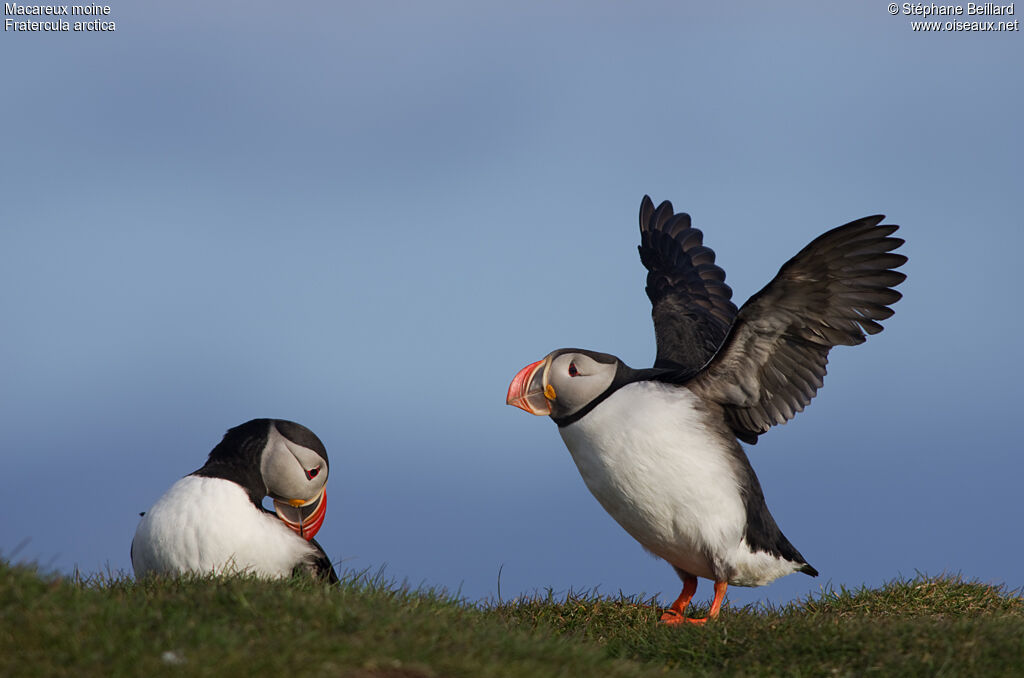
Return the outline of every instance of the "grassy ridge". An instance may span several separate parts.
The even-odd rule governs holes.
[[[307,580],[264,582],[248,578],[159,580],[100,579],[84,582],[50,576],[0,561],[0,676],[248,676],[254,673],[393,678],[468,676],[540,676],[897,675],[1024,676],[1024,602],[1018,594],[954,577],[897,581],[878,589],[840,590],[780,607],[724,608],[719,622],[702,627],[668,628],[656,624],[658,612],[646,601],[585,595],[541,596],[514,602],[470,604],[436,592],[408,590],[355,574],[333,589]]]

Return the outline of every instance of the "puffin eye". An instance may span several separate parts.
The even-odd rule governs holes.
[[[578,376],[579,372],[574,362],[570,362],[568,369],[568,373],[570,377]]]
[[[313,478],[317,477],[320,471],[320,466],[317,467],[310,470],[306,470],[305,473],[308,480],[312,480]]]

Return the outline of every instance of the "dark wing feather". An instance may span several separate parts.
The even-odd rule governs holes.
[[[751,443],[772,426],[790,420],[808,404],[823,384],[829,350],[835,345],[856,345],[865,341],[865,334],[876,334],[883,329],[878,321],[891,317],[894,311],[888,307],[903,296],[892,288],[905,280],[904,273],[892,270],[906,263],[907,257],[892,252],[905,241],[889,236],[899,228],[894,225],[879,225],[884,217],[879,215],[861,219],[832,230],[815,239],[782,267],[774,279],[743,305],[721,350],[703,372],[687,384],[696,394],[723,405],[728,423],[739,439]]]
[[[309,543],[317,548],[318,553],[315,558],[309,566],[315,578],[330,584],[334,584],[339,582],[338,576],[329,558],[320,544],[314,539]]]
[[[725,283],[725,272],[714,263],[716,254],[702,244],[703,232],[691,227],[689,214],[684,213],[674,214],[672,204],[667,200],[655,209],[650,198],[644,195],[640,210],[641,243],[638,249],[642,263],[648,270],[646,292],[651,301],[657,348],[655,367],[677,369],[692,373],[704,366],[720,347],[737,312],[736,306],[731,302],[732,291]]]

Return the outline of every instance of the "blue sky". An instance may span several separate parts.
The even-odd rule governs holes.
[[[741,304],[820,231],[882,211],[907,240],[904,295],[885,331],[861,346],[834,350],[825,387],[807,411],[748,450],[773,513],[788,537],[823,575],[816,581],[797,574],[760,589],[729,589],[732,603],[790,600],[825,585],[875,585],[898,576],[946,572],[1022,587],[1019,487],[1024,461],[1015,422],[1021,397],[1020,320],[1024,92],[1021,33],[916,33],[882,3],[551,3],[224,3],[112,4],[113,34],[3,34],[2,181],[0,447],[5,518],[0,523],[0,553],[60,571],[131,571],[128,549],[138,518],[173,481],[199,467],[226,429],[254,417],[289,418],[313,428],[330,451],[329,512],[319,540],[343,568],[385,568],[390,576],[483,598],[514,595],[552,588],[676,596],[680,585],[670,567],[646,554],[589,496],[552,424],[503,405],[507,385],[518,369],[560,346],[579,346],[614,353],[638,368],[654,361],[653,335],[637,249],[637,208],[645,192],[692,214]]]

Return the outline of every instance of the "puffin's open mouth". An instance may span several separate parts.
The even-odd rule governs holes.
[[[506,403],[538,416],[551,415],[551,405],[545,394],[543,379],[547,359],[543,359],[525,367],[517,373],[509,387]]]
[[[326,491],[323,487],[319,494],[311,500],[304,503],[298,500],[291,500],[287,501],[275,499],[273,501],[276,514],[288,527],[307,540],[311,540],[315,535],[322,525],[326,514]]]

